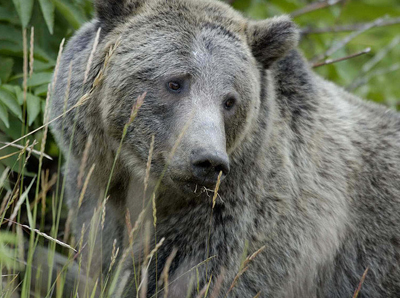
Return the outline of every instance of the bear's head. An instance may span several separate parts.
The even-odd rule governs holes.
[[[261,91],[265,70],[297,45],[299,31],[287,16],[258,21],[249,21],[224,3],[207,0],[96,0],[96,10],[105,43],[121,38],[121,42],[111,60],[101,88],[102,119],[106,132],[117,145],[121,138],[124,125],[129,121],[131,110],[138,96],[146,91],[144,101],[123,142],[123,161],[137,174],[144,176],[152,135],[155,139],[151,173],[156,180],[167,167],[163,180],[164,184],[188,195],[198,187],[204,186],[213,188],[221,171],[223,179],[230,172],[230,158],[257,120],[261,103],[273,95]]]

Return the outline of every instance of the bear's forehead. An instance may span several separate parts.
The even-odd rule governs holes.
[[[169,30],[173,32],[196,32],[200,29],[206,26],[213,26],[231,34],[236,35],[239,39],[246,40],[245,33],[247,25],[247,20],[230,7],[225,4],[218,1],[170,0],[168,1],[162,0],[147,1],[143,9],[136,14],[131,16],[124,24],[125,28],[133,30],[142,29],[146,30],[150,34],[154,34],[154,31],[160,31],[164,33]]]
[[[159,28],[157,23],[153,23],[151,27],[160,29],[150,30],[138,27],[135,29],[131,28],[124,33],[121,44],[117,50],[117,55],[120,55],[119,63],[122,68],[129,72],[133,69],[138,72],[146,72],[146,77],[155,77],[167,73],[175,73],[203,74],[209,71],[214,73],[219,72],[224,73],[228,72],[232,74],[243,71],[243,67],[247,66],[249,61],[252,57],[250,51],[240,38],[233,32],[231,32],[219,24],[203,23],[202,26],[192,30],[180,30],[183,28],[175,24],[174,27],[167,27]],[[184,27],[187,25],[179,23]]]
[[[148,7],[125,23],[122,29],[122,42],[117,51],[119,68],[129,74],[134,70],[137,76],[149,78],[161,76],[167,73],[177,73],[202,74],[210,72],[214,73],[219,72],[233,75],[244,72],[249,65],[248,61],[252,56],[241,28],[245,28],[245,19],[235,12],[230,13],[230,8],[213,4],[212,6],[206,1],[193,2],[189,0],[159,1],[155,0],[152,7]]]
[[[247,61],[251,55],[246,41],[241,32],[235,31],[233,25],[235,22],[236,29],[240,27],[240,18],[234,22],[232,17],[222,16],[218,15],[213,17],[212,14],[195,15],[197,10],[186,13],[188,8],[176,7],[172,10],[167,7],[164,7],[134,16],[120,29],[122,42],[116,52],[130,58],[128,64],[135,63],[136,67],[143,63],[147,68],[151,64],[158,64],[161,62],[168,62],[169,65],[187,64],[189,62],[205,62],[213,59],[226,60],[237,58],[242,61]]]
[[[147,2],[146,9],[142,12],[146,14],[148,13],[156,16],[160,16],[165,20],[171,19],[174,22],[185,20],[188,21],[197,26],[204,22],[211,23],[217,23],[236,32],[242,32],[246,24],[246,20],[242,17],[243,16],[228,5],[219,1],[211,0],[171,0],[167,1],[163,0],[153,0]]]

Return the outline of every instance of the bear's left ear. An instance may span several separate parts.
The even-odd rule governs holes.
[[[144,3],[147,0],[96,0],[94,1],[96,13],[105,30],[111,29],[119,23],[124,22],[125,18],[136,13]]]
[[[265,20],[259,21],[249,21],[247,28],[247,40],[250,47],[255,58],[266,68],[270,67],[273,62],[283,57],[292,49],[298,45],[299,37],[299,31],[297,27],[288,16],[281,16]]]

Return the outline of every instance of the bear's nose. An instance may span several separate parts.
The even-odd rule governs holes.
[[[222,170],[221,181],[229,172],[229,159],[226,153],[219,152],[217,151],[211,152],[204,150],[194,150],[191,155],[192,171],[193,176],[200,184],[208,186],[215,186],[219,174]]]

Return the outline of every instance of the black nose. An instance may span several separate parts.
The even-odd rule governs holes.
[[[191,157],[192,169],[193,177],[201,184],[209,186],[215,186],[218,178],[219,173],[222,171],[221,181],[229,172],[229,159],[226,153],[219,152],[215,151],[211,152],[206,150],[196,150],[192,152]]]

